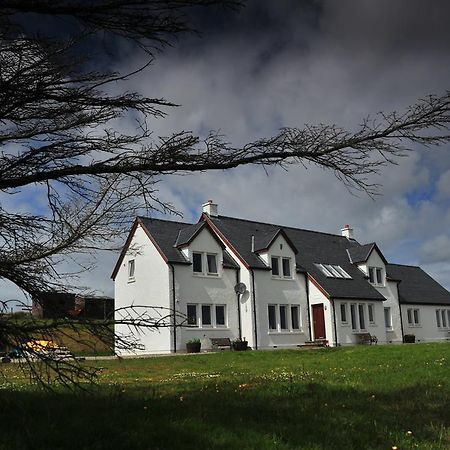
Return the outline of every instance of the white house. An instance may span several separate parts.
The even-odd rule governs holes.
[[[159,313],[168,315],[170,325],[153,332],[140,334],[141,353],[159,353],[184,351],[186,342],[194,338],[212,337],[245,338],[253,349],[297,347],[312,341],[326,341],[330,346],[355,344],[368,334],[377,337],[379,343],[401,343],[405,334],[413,334],[417,341],[438,341],[448,339],[450,330],[450,293],[418,267],[389,264],[375,243],[361,245],[354,238],[352,229],[347,225],[336,235],[228,217],[219,215],[217,205],[210,201],[203,205],[203,212],[198,222],[194,224],[137,217],[114,270],[116,309],[130,304],[163,308]],[[127,329],[119,326],[116,331],[123,334]]]

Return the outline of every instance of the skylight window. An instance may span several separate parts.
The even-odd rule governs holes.
[[[339,265],[323,264],[315,263],[316,267],[319,268],[324,275],[330,278],[340,278],[349,279],[353,278]]]

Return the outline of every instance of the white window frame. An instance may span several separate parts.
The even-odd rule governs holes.
[[[421,327],[421,318],[420,309],[418,308],[408,308],[407,311],[407,322],[409,327]],[[416,318],[416,312],[417,314],[417,321]]]
[[[131,282],[135,281],[135,272],[136,266],[135,259],[130,259],[132,260],[128,260],[128,281]]]
[[[269,303],[267,306],[268,334],[280,334],[299,333],[303,333],[302,318],[301,308],[299,304],[294,304],[280,303],[282,304]],[[297,306],[298,316],[298,322],[299,328],[297,329],[293,328],[292,323],[292,308]],[[270,306],[274,308],[275,316],[275,322],[276,328],[270,328],[269,311]],[[284,307],[286,312],[286,324],[287,328],[281,328],[281,308]]]
[[[367,306],[367,315],[369,323],[369,325],[376,325],[375,305],[374,303],[369,303]],[[371,314],[372,316],[372,321],[370,318]]]
[[[369,266],[368,269],[369,283],[373,285],[373,286],[384,287],[385,285],[385,271],[382,267],[374,266]],[[381,282],[379,284],[378,280],[377,271],[380,271]],[[372,272],[373,274],[373,281],[370,281],[371,275]]]
[[[188,306],[195,306],[196,325],[187,323],[187,326],[191,328],[200,328],[205,330],[212,329],[223,329],[228,328],[227,304],[200,303],[196,303],[188,302],[186,305],[186,315],[188,318]],[[216,307],[224,307],[224,318],[225,324],[217,324]],[[209,307],[210,309],[211,324],[203,324],[203,307]]]
[[[340,321],[341,325],[348,326],[349,324],[349,312],[348,303],[340,303],[339,313],[340,317]],[[342,320],[342,311],[344,310],[345,317],[345,321]]]
[[[443,331],[445,331],[450,330],[450,309],[449,309],[440,308],[436,309],[436,323],[438,330]]]
[[[292,259],[291,257],[271,255],[270,259],[271,263],[271,274],[272,278],[277,279],[282,279],[289,280],[293,279],[293,268]],[[289,275],[284,274],[284,268],[283,261],[288,259],[289,263]],[[277,261],[278,271],[278,275],[273,273],[273,265],[274,267],[273,261],[275,260]]]
[[[209,277],[220,277],[219,268],[219,261],[218,254],[210,252],[192,251],[191,261],[192,263],[192,273],[194,276]],[[201,259],[200,258],[201,264],[201,272],[194,271],[194,254],[200,255]],[[217,272],[209,272],[208,256],[214,256],[215,260],[216,268]]]
[[[350,319],[351,317],[350,324],[351,324],[353,333],[359,333],[367,331],[368,323],[368,317],[367,312],[366,303],[358,302],[350,303]],[[352,314],[352,307],[354,307],[355,317],[355,323],[356,327],[353,326]],[[363,314],[362,314],[365,327],[361,329],[361,319],[360,310],[362,309]]]
[[[386,330],[391,330],[393,329],[392,318],[392,312],[391,307],[384,307],[384,316],[385,326]],[[388,310],[388,316],[385,315]],[[389,320],[387,322],[386,319],[388,317]]]

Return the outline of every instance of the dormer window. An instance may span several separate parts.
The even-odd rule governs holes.
[[[384,285],[383,274],[383,270],[382,268],[374,267],[370,267],[368,268],[369,278],[369,282],[374,285],[382,286]]]
[[[217,254],[200,252],[193,252],[192,257],[193,273],[197,275],[214,276],[218,276]]]
[[[278,278],[292,278],[291,271],[291,258],[287,257],[283,257],[271,256],[271,262],[272,276]]]

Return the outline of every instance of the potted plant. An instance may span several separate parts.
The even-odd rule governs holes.
[[[232,346],[233,350],[238,351],[244,351],[248,349],[248,341],[245,340],[245,337],[244,339],[238,338],[232,342]]]
[[[404,343],[415,343],[415,335],[411,334],[405,334],[404,337]]]
[[[201,348],[201,344],[200,339],[196,338],[197,339],[192,339],[187,342],[186,345],[186,349],[187,353],[199,353]]]

